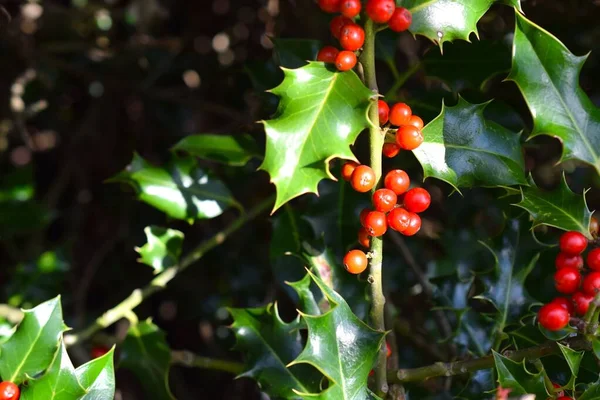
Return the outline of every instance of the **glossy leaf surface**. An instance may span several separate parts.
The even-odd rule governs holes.
[[[78,367],[75,371],[79,381],[86,391],[86,393],[80,400],[90,400],[113,399],[115,393],[114,356],[114,347],[108,352],[102,356],[92,360]]]
[[[531,137],[542,135],[550,135],[559,139],[563,145],[562,160],[578,160],[591,165],[600,173],[600,110],[591,101],[579,85],[579,75],[587,56],[578,57],[574,55],[555,37],[520,14],[517,14],[514,40],[512,70],[509,76],[519,87],[528,105],[534,120],[534,127]]]
[[[495,352],[493,353],[496,370],[498,374],[498,383],[502,388],[511,389],[510,396],[530,394],[533,394],[545,400],[548,396],[544,382],[543,370],[534,374],[527,370],[524,361],[520,363],[513,361]]]
[[[595,400],[599,398],[600,398],[600,381],[598,381],[587,388],[587,389],[582,395],[578,397],[578,400]]]
[[[135,249],[141,256],[138,261],[152,267],[155,273],[160,273],[165,269],[178,263],[181,252],[184,236],[181,231],[155,226],[149,226],[144,229],[147,239],[147,243],[140,248]]]
[[[558,346],[571,372],[571,378],[566,386],[574,390],[577,377],[578,378],[581,361],[584,355],[584,351],[575,351],[568,347],[558,343]]]
[[[285,79],[281,85],[271,91],[281,98],[275,119],[264,121],[267,138],[266,154],[261,168],[270,174],[272,183],[276,185],[277,195],[274,211],[290,200],[305,193],[317,193],[317,185],[324,178],[334,179],[329,170],[328,162],[334,158],[356,160],[349,146],[354,143],[357,136],[368,125],[367,112],[372,94],[352,71],[341,73],[330,70],[321,63],[309,63],[307,66],[292,70],[284,69]]]
[[[173,147],[173,150],[180,150],[199,158],[222,163],[234,166],[244,166],[252,157],[260,157],[261,153],[255,141],[251,136],[246,134],[231,135],[199,134],[185,137]]]

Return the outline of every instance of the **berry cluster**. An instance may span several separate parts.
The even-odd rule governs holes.
[[[365,38],[365,31],[353,20],[361,13],[362,5],[361,0],[318,0],[319,5],[322,10],[329,13],[341,13],[330,21],[330,31],[332,36],[338,40],[343,50],[339,50],[332,46],[325,46],[318,53],[317,60],[322,62],[335,64],[338,71],[347,71],[353,69],[357,62],[357,53],[363,46]],[[394,0],[368,0],[365,7],[365,14],[373,21],[380,24],[385,24],[394,31],[399,32],[407,30],[412,22],[412,15],[408,10],[402,7],[396,7]]]
[[[430,194],[423,188],[410,188],[410,179],[407,173],[400,169],[395,169],[388,172],[383,179],[384,187],[374,191],[372,197],[373,209],[364,209],[360,214],[361,228],[358,233],[358,241],[365,248],[370,248],[370,238],[383,236],[389,227],[407,236],[414,236],[421,228],[421,219],[418,214],[424,211],[429,207],[431,200]],[[400,150],[412,150],[418,147],[423,141],[423,136],[421,132],[423,125],[422,119],[412,113],[410,107],[403,103],[398,103],[392,106],[391,110],[385,102],[380,100],[378,106],[380,123],[385,126],[389,120],[390,124],[398,127],[392,138],[393,142],[385,143],[382,150],[384,155],[388,157],[393,157],[398,154]],[[342,178],[350,183],[354,190],[361,193],[367,192],[373,189],[376,183],[376,176],[371,167],[351,161],[344,164],[342,168]],[[366,254],[361,250],[351,250],[345,256],[343,262],[347,271],[354,274],[360,274],[366,269],[368,262]],[[389,128],[385,130],[390,132],[394,130]]]
[[[600,290],[600,248],[595,248],[589,251],[584,262],[583,254],[588,245],[588,240],[582,233],[572,231],[562,234],[559,244],[560,251],[556,258],[555,264],[557,270],[554,277],[556,291],[571,297],[558,297],[542,307],[538,313],[539,323],[548,330],[553,331],[561,330],[567,326],[572,315],[584,316],[588,310],[589,305]],[[593,217],[590,231],[596,236],[597,232],[598,221]]]
[[[0,383],[0,400],[18,400],[20,396],[20,390],[18,386],[11,382],[5,381]]]

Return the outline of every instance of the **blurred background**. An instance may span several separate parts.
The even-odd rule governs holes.
[[[136,152],[158,165],[167,159],[170,147],[187,135],[203,133],[249,133],[264,148],[262,125],[255,123],[274,112],[278,99],[264,92],[281,82],[280,66],[297,67],[315,56],[321,44],[333,44],[328,27],[329,18],[310,0],[55,0],[33,1],[0,0],[0,302],[16,307],[29,307],[62,293],[66,324],[78,330],[152,278],[151,269],[136,262],[134,247],[145,244],[144,227],[155,223],[185,232],[184,251],[217,233],[237,217],[234,209],[215,219],[190,224],[166,218],[164,214],[138,201],[129,186],[104,182],[125,168]],[[153,317],[172,349],[187,350],[209,357],[241,361],[242,356],[230,350],[234,342],[227,307],[258,307],[279,298],[281,311],[290,320],[295,308],[282,284],[281,264],[270,257],[273,219],[265,215],[240,230],[227,241],[135,310],[141,318]],[[479,23],[481,42],[444,44],[444,59],[435,45],[421,37],[415,39],[408,33],[379,35],[378,74],[380,87],[389,102],[404,100],[428,123],[440,112],[442,101],[455,105],[459,93],[471,102],[495,100],[486,110],[488,117],[517,132],[531,130],[531,118],[515,84],[503,81],[509,68],[514,15],[511,8],[495,4]],[[462,198],[441,182],[427,181],[435,202],[425,218],[422,232],[407,245],[420,266],[478,264],[483,269],[490,266],[490,255],[451,254],[458,237],[479,254],[476,242],[482,231],[490,237],[502,227],[506,202],[499,190],[467,190]],[[592,51],[582,73],[581,85],[596,104],[600,104],[599,50],[600,34],[600,0],[523,0],[526,16],[555,34],[578,56]],[[412,330],[400,363],[412,367],[433,360],[422,342],[442,338],[430,321],[429,305],[438,303],[419,290],[419,278],[405,266],[406,252],[390,243],[386,285],[390,301],[403,312],[402,319]],[[209,370],[173,367],[170,373],[171,388],[177,399],[261,399],[259,390],[252,381]],[[249,208],[274,192],[265,172],[256,172],[261,160],[254,159],[241,169],[200,161],[219,176],[243,205]],[[560,142],[543,136],[525,144],[527,167],[538,184],[550,190],[560,183]],[[292,207],[311,221],[326,221],[339,212],[334,194],[338,183],[323,182],[323,197],[308,196],[292,202]],[[562,164],[574,192],[592,187],[587,198],[591,210],[600,204],[599,180],[592,170],[570,163]],[[137,372],[121,367],[117,373],[118,399],[147,399]],[[85,362],[93,346],[120,340],[120,323],[72,351],[77,363]],[[553,268],[552,254],[546,256],[531,278],[548,285],[532,285],[531,292],[542,302],[551,296],[551,284],[542,268]],[[392,163],[410,171],[416,182],[423,173],[412,154],[404,154]],[[351,244],[357,223],[349,217],[348,232],[335,254]],[[361,136],[354,150],[366,161],[366,138]],[[7,318],[0,320],[0,334],[6,335],[12,324]],[[448,291],[466,290],[457,279]],[[430,393],[440,387],[415,388]],[[351,208],[359,213],[361,199]]]

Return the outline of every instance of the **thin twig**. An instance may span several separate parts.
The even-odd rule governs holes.
[[[244,365],[238,362],[225,360],[216,359],[199,356],[189,351],[183,350],[179,351],[171,351],[171,364],[181,366],[215,370],[232,373],[236,375],[242,373],[244,370]]]

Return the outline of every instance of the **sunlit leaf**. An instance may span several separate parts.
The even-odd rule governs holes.
[[[185,137],[174,146],[173,150],[184,151],[189,154],[196,157],[235,166],[244,166],[252,157],[258,157],[261,155],[257,145],[253,138],[248,134],[232,135],[198,134]]]
[[[144,229],[147,239],[146,244],[141,247],[134,249],[142,256],[137,260],[153,268],[155,273],[160,273],[166,268],[170,267],[178,263],[181,252],[181,248],[184,237],[183,233],[179,231],[156,226],[149,226]]]
[[[78,367],[75,372],[81,385],[86,389],[86,394],[80,400],[90,400],[113,399],[115,392],[115,387],[114,364],[113,360],[114,356],[114,347],[108,352],[102,356],[92,360]]]

